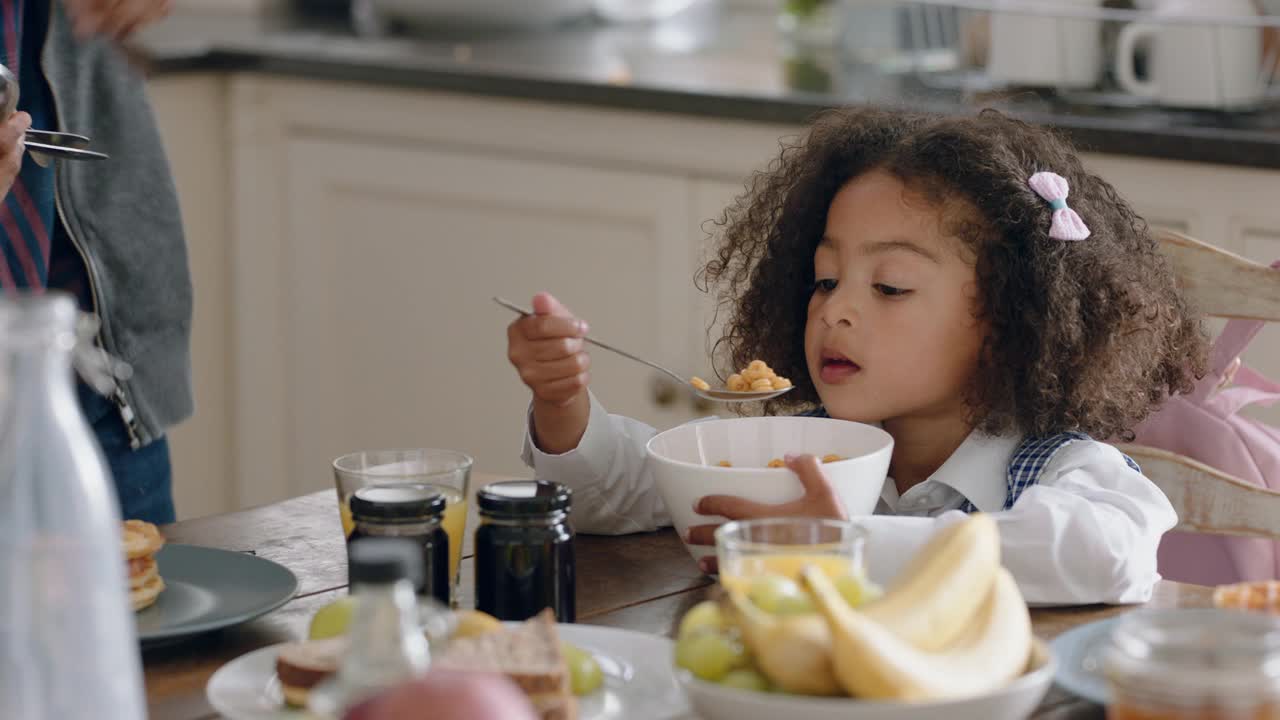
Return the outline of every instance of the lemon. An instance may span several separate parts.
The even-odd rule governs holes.
[[[457,612],[457,625],[453,635],[454,638],[464,638],[482,635],[502,628],[502,623],[491,615],[477,610],[465,610]]]
[[[355,604],[355,599],[349,595],[333,602],[321,608],[312,619],[307,637],[312,640],[316,640],[345,635],[349,627]]]

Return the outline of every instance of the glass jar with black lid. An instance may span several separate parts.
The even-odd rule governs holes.
[[[391,537],[412,540],[420,550],[422,557],[422,574],[414,579],[415,590],[419,596],[430,596],[447,606],[450,602],[451,580],[449,576],[449,539],[441,524],[446,505],[446,497],[431,484],[413,483],[366,486],[355,491],[349,501],[354,529],[348,540],[349,545],[363,537]]]
[[[487,485],[477,493],[480,524],[475,533],[476,608],[502,620],[524,621],[550,606],[559,622],[574,622],[576,618],[574,535],[568,520],[572,492],[561,484],[535,480],[501,482]]]

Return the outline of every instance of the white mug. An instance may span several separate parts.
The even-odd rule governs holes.
[[[992,4],[997,8],[1004,6],[1009,10],[995,9],[991,12],[987,73],[992,79],[1015,85],[1081,89],[1095,86],[1099,79],[1103,61],[1101,38],[1101,20],[1087,17],[1072,17],[1069,13],[1096,9],[1103,0],[1043,0],[1034,4],[1019,0],[1000,0]],[[1039,13],[1015,11],[1019,7],[1038,9]]]
[[[1262,53],[1262,30],[1255,26],[1221,24],[1197,18],[1227,16],[1254,17],[1257,12],[1253,0],[1166,0],[1155,6],[1153,14],[1159,22],[1136,22],[1124,27],[1118,38],[1115,65],[1116,80],[1123,89],[1138,96],[1154,99],[1164,105],[1193,108],[1236,108],[1254,105],[1262,98],[1265,87],[1261,71]],[[1147,80],[1138,79],[1134,69],[1135,48],[1143,42],[1149,43]]]

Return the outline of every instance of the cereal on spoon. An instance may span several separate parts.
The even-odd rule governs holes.
[[[726,389],[731,392],[765,392],[781,390],[792,387],[792,382],[787,378],[779,376],[762,360],[757,359],[750,362],[748,367],[737,373],[730,375],[726,382]],[[707,391],[711,389],[709,383],[699,377],[693,377],[690,381],[691,385],[701,391]]]

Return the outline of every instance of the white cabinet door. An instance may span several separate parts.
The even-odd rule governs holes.
[[[288,371],[284,391],[289,429],[285,436],[292,494],[330,485],[329,459],[347,451],[379,447],[436,446],[468,451],[486,473],[527,473],[518,457],[529,396],[506,359],[506,327],[514,315],[492,303],[491,296],[501,295],[526,305],[539,289],[553,292],[590,323],[594,335],[642,355],[679,365],[688,354],[689,182],[679,177],[595,168],[488,153],[342,137],[287,138],[284,225],[279,293],[284,331],[278,345]],[[688,404],[661,410],[651,400],[648,368],[595,348],[592,353],[592,387],[609,409],[665,427],[688,418]]]

